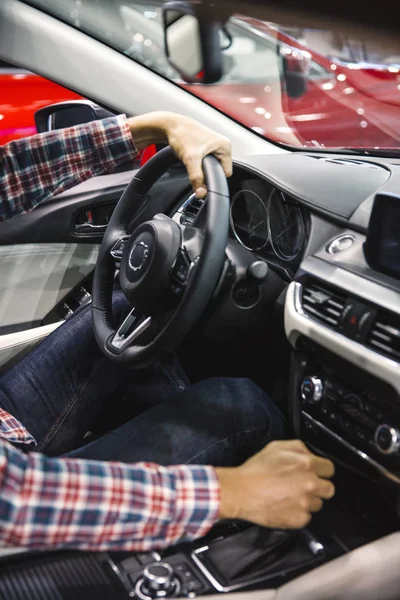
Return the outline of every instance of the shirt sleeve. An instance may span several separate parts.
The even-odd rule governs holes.
[[[0,221],[6,220],[28,211],[55,195],[92,177],[113,169],[125,161],[133,160],[137,153],[125,115],[91,122],[86,124],[41,134],[12,142],[0,147]]]
[[[166,547],[180,541],[189,541],[204,535],[218,519],[220,493],[218,480],[212,466],[181,466],[163,467],[148,463],[129,464],[62,458],[49,458],[37,453],[25,454],[7,442],[0,440],[0,544],[33,548],[58,547],[92,550],[110,550],[143,551]]]

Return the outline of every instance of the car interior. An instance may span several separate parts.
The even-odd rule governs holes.
[[[201,201],[193,193],[184,167],[166,147],[142,167],[139,187],[130,166],[91,179],[51,199],[30,212],[0,224],[0,373],[5,372],[84,304],[94,302],[94,331],[104,353],[135,364],[157,357],[157,345],[174,347],[191,382],[214,376],[249,377],[265,390],[286,416],[293,437],[303,440],[312,451],[335,461],[335,495],[303,530],[269,530],[241,521],[220,521],[204,538],[153,553],[55,551],[5,548],[0,551],[0,598],[7,600],[170,598],[228,595],[234,599],[400,599],[399,559],[400,473],[400,151],[380,149],[358,152],[353,149],[294,148],[269,141],[155,71],[139,63],[70,20],[71,2],[3,0],[0,6],[0,59],[47,77],[91,100],[54,105],[35,113],[38,130],[49,130],[114,114],[140,114],[161,108],[194,117],[232,140],[234,164],[233,176],[226,180],[216,159],[206,158],[204,165],[209,196]],[[140,318],[116,329],[110,325],[105,298],[111,294],[116,274],[122,273],[127,252],[150,220],[162,236],[180,230],[185,243],[175,249],[173,307],[155,335],[144,297],[120,276],[122,289],[141,311]],[[265,4],[235,2],[235,7],[266,21],[278,20]],[[121,423],[141,409],[117,392],[112,401],[118,408]],[[112,426],[106,406],[90,430],[99,436]],[[217,83],[222,62],[216,54],[202,76]],[[202,48],[199,41],[187,81],[199,70]],[[171,64],[184,77],[190,54],[178,66],[180,49]],[[221,14],[208,6],[208,19],[221,20]],[[201,254],[201,268],[191,270]],[[194,19],[192,7],[181,9]],[[153,282],[159,273],[148,272]]]

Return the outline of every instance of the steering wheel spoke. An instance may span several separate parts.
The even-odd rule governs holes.
[[[204,232],[200,229],[196,227],[192,226],[186,226],[180,225],[181,230],[182,234],[182,242],[181,247],[184,251],[190,262],[193,263],[201,254],[203,249],[204,241]]]
[[[125,247],[130,238],[129,234],[124,236],[121,236],[113,245],[110,250],[110,253],[112,257],[116,262],[120,262],[122,258]]]
[[[121,352],[130,345],[145,331],[149,328],[152,322],[152,318],[149,316],[139,315],[134,307],[124,320],[109,342],[111,348],[115,351]]]

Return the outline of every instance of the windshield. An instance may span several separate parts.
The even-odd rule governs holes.
[[[146,2],[130,2],[122,0],[33,0],[32,3],[102,41],[185,89],[260,135],[272,141],[299,148],[400,149],[400,55],[390,55],[375,44],[369,44],[345,37],[337,32],[312,29],[293,29],[241,15],[233,15],[225,26],[232,43],[223,51],[224,75],[218,83],[212,85],[184,83],[166,59],[160,6]]]

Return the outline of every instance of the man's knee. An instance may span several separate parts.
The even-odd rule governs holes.
[[[246,378],[213,378],[196,384],[192,387],[190,400],[194,402],[196,406],[192,413],[193,425],[198,431],[204,428],[206,435],[213,439],[213,443],[221,450],[213,460],[212,464],[231,465],[240,464],[256,452],[260,450],[271,440],[287,437],[284,419],[280,412],[267,395],[253,382]]]
[[[251,380],[247,378],[213,378],[196,383],[192,389],[195,393],[196,397],[210,417],[224,416],[231,421],[232,425],[260,428],[268,429],[271,420],[278,421],[282,420],[282,416],[267,394]]]

